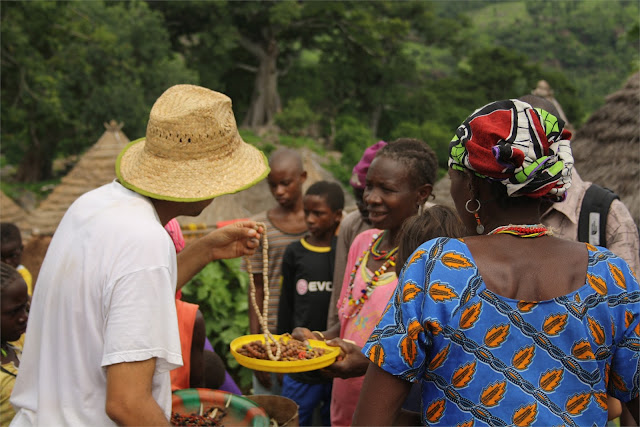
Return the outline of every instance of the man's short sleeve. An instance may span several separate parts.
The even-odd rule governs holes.
[[[137,271],[121,277],[108,290],[104,300],[105,324],[102,366],[125,362],[133,362],[156,358],[156,368],[159,372],[168,371],[182,365],[180,341],[171,275],[166,267],[155,267]]]

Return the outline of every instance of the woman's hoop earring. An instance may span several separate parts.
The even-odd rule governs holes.
[[[478,235],[480,235],[484,233],[484,229],[485,229],[481,222],[478,212],[481,206],[480,200],[476,199],[475,200],[476,204],[477,202],[477,207],[474,211],[469,208],[469,203],[473,201],[471,199],[467,201],[465,205],[465,209],[470,213],[474,215],[476,222],[476,231]]]

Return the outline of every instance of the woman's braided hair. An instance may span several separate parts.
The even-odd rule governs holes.
[[[436,179],[438,167],[437,158],[432,148],[423,141],[411,138],[400,138],[391,142],[378,151],[376,158],[383,156],[397,161],[407,166],[408,171],[411,183],[416,187],[426,184],[434,184]]]
[[[4,289],[10,285],[14,283],[14,281],[23,279],[18,271],[13,267],[3,262],[0,262],[0,289]]]

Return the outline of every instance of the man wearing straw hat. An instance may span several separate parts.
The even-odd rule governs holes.
[[[170,370],[182,364],[174,297],[176,290],[212,260],[253,254],[258,245],[259,231],[254,221],[244,221],[212,232],[189,245],[177,257],[171,240],[163,225],[178,215],[198,215],[215,197],[246,189],[264,178],[269,170],[263,153],[243,141],[238,133],[229,97],[198,86],[177,85],[164,92],[152,107],[145,138],[134,141],[119,154],[116,166],[117,180],[85,194],[72,204],[57,229],[41,268],[31,307],[31,316],[18,378],[10,401],[18,411],[11,425],[167,425],[171,410]]]

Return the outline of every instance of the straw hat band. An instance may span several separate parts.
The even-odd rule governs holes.
[[[267,159],[261,151],[243,141],[237,129],[230,99],[225,95],[202,87],[190,85],[177,85],[170,88],[158,98],[151,110],[145,138],[134,141],[121,152],[116,165],[116,174],[123,185],[141,194],[158,199],[178,201],[195,201],[208,199],[243,190],[265,178],[269,171]]]
[[[132,141],[130,148],[121,154],[118,164],[120,173],[124,177],[135,175],[135,183],[127,187],[144,195],[167,200],[186,201],[193,201],[209,199],[226,194],[231,194],[248,188],[266,177],[269,171],[265,166],[267,160],[263,153],[246,144],[237,148],[233,156],[210,158],[192,159],[187,162],[174,158],[160,159],[148,156],[143,139]],[[185,186],[184,183],[197,183],[197,185]],[[153,191],[144,190],[153,187]],[[135,164],[134,168],[127,167]],[[211,180],[214,175],[216,180]]]

